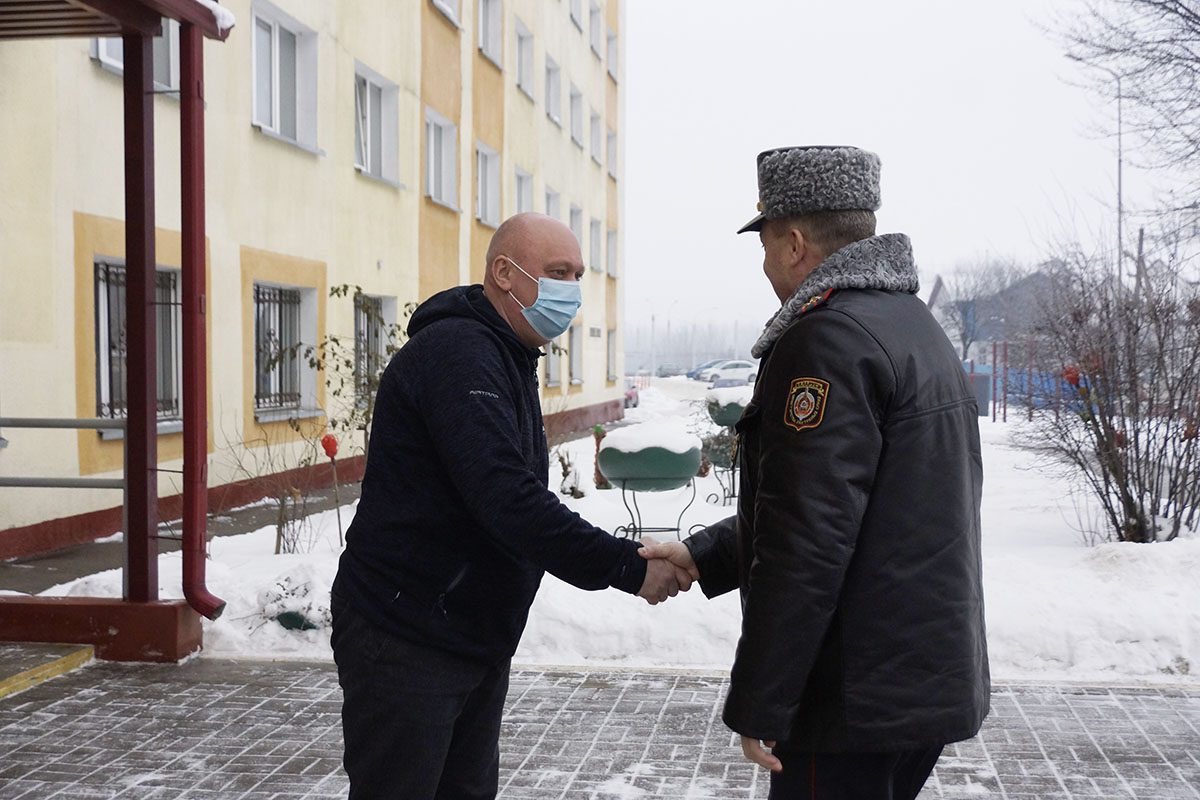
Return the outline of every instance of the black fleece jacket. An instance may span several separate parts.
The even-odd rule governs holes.
[[[385,369],[377,396],[362,495],[333,588],[363,616],[400,637],[485,662],[498,663],[510,657],[515,650],[544,570],[582,589],[618,588],[634,594],[645,579],[645,564],[632,541],[619,540],[582,519],[548,489],[548,459],[536,372],[540,350],[525,347],[476,285],[446,290],[428,299],[415,311],[408,329],[409,339]]]

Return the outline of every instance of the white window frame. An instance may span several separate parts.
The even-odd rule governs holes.
[[[546,184],[544,197],[545,207],[545,213],[549,216],[559,220],[561,212],[561,194]]]
[[[591,141],[590,152],[592,160],[598,165],[602,165],[604,145],[603,143],[604,129],[602,118],[599,112],[593,107],[590,112],[590,129]]]
[[[607,131],[606,141],[608,173],[614,179],[618,178],[617,171],[617,133],[610,128]]]
[[[502,0],[478,0],[479,17],[478,22],[478,50],[498,67],[502,68],[503,58],[502,44],[503,36]]]
[[[459,16],[460,10],[460,0],[431,0],[431,3],[448,19],[457,27],[461,27]]]
[[[501,173],[500,168],[500,153],[481,141],[476,141],[476,190],[475,217],[484,224],[493,227],[498,227],[501,221],[500,194]]]
[[[546,344],[545,367],[545,384],[546,388],[561,387],[561,336]]]
[[[514,192],[515,196],[515,213],[533,212],[533,178],[532,174],[518,166],[515,170]]]
[[[317,36],[316,32],[266,0],[254,0],[251,24],[251,91],[252,123],[263,133],[320,154],[317,148]],[[281,30],[289,33],[295,39],[295,137],[284,129],[281,112],[280,57],[279,42]],[[259,92],[260,26],[268,27],[270,38],[270,119],[266,118],[260,111]]]
[[[398,86],[360,62],[355,61],[355,167],[362,174],[396,185],[398,178]],[[377,90],[379,98],[378,106],[371,102],[372,89]]]
[[[576,237],[581,247],[583,242],[583,212],[581,207],[573,203],[569,207],[569,227]]]
[[[606,379],[611,382],[617,380],[617,332],[615,328],[609,328],[607,331],[607,338],[606,347],[607,351],[606,362]]]
[[[600,6],[595,0],[590,0],[589,17],[589,32],[591,49],[597,58],[603,58],[604,38],[606,26]]]
[[[162,21],[164,34],[154,38],[152,43],[154,64],[153,77],[154,88],[159,91],[177,93],[180,87],[180,29],[178,21],[164,17]],[[104,68],[118,75],[123,75],[124,68],[123,49],[123,39],[119,37],[93,38],[90,43],[90,55]],[[163,75],[158,68],[158,57],[163,51],[165,47],[167,57],[166,64],[167,75]]]
[[[582,32],[583,28],[582,15],[582,0],[570,0],[570,6],[569,11],[571,22]]]
[[[570,121],[571,137],[574,142],[582,149],[584,145],[583,136],[583,98],[582,93],[572,82],[570,85]]]
[[[426,106],[425,115],[426,140],[425,147],[425,195],[437,202],[457,211],[457,126],[430,106]]]
[[[617,231],[609,227],[606,237],[606,263],[607,273],[610,277],[617,278],[617,264],[618,248]]]
[[[534,68],[534,38],[532,33],[524,24],[520,18],[514,17],[515,29],[515,40],[517,87],[532,100],[534,96],[535,87]]]
[[[583,330],[582,325],[574,324],[568,329],[569,383],[573,386],[583,385],[582,369],[583,363],[582,353],[583,345]]]
[[[389,349],[393,344],[389,331],[395,328],[398,302],[396,296],[374,295],[363,292],[354,294],[355,330],[354,348],[355,400],[358,407],[365,408],[369,401],[369,393],[378,386],[378,380],[389,359]],[[372,312],[379,316],[375,319]]]
[[[300,301],[297,337],[298,383],[298,403],[283,405],[259,406],[258,393],[258,367],[256,355],[253,397],[255,408],[255,419],[260,422],[318,416],[322,414],[316,404],[317,373],[315,361],[303,357],[305,346],[314,346],[317,338],[317,293],[316,288],[255,280],[252,287],[271,287],[298,292]],[[258,313],[252,313],[254,342],[258,342]],[[250,302],[257,305],[253,293]],[[281,348],[292,344],[281,342]]]
[[[606,63],[608,75],[616,82],[619,80],[618,71],[618,42],[617,35],[610,26],[607,30],[607,54]]]
[[[600,219],[594,217],[590,219],[589,230],[589,256],[590,266],[593,271],[602,272],[604,268],[602,261],[602,227]]]
[[[545,71],[546,113],[550,120],[560,127],[562,126],[561,95],[561,68],[554,59],[547,54]]]

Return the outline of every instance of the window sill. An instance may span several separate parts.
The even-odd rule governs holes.
[[[570,385],[574,387],[575,386],[582,386],[584,382],[580,379],[570,379]]]
[[[518,90],[522,93],[528,98],[530,102],[536,103],[532,88],[527,87],[518,83]]]
[[[157,421],[157,435],[161,435],[179,433],[183,431],[183,424],[181,419],[171,419]],[[126,433],[124,429],[104,429],[97,432],[101,441],[116,440],[120,440],[125,438]]]
[[[479,54],[489,62],[503,75],[504,70],[503,67],[499,60],[492,54],[486,51],[483,47],[479,47],[478,50]]]
[[[438,0],[431,0],[432,5],[456,28],[461,31],[463,27],[459,21],[456,14],[448,7],[443,3]]]
[[[602,160],[597,156],[593,154],[591,157],[592,161],[598,166],[602,166]]]
[[[617,174],[609,170],[608,175],[608,176],[612,181],[617,182],[618,178]]]
[[[493,221],[485,220],[477,216],[474,220],[483,226],[493,230],[498,229],[500,223],[497,221]]]
[[[562,127],[561,117],[552,114],[548,112],[547,117],[553,124],[560,128]]]
[[[355,169],[362,178],[388,186],[401,191],[406,190],[406,186],[400,183],[384,177],[375,175],[367,171],[359,165],[355,165]]]
[[[261,423],[285,421],[291,419],[309,419],[322,417],[326,414],[322,409],[310,408],[295,408],[291,409],[256,409],[254,413],[256,423]]]
[[[584,150],[584,144],[582,140],[576,138],[572,134],[572,141],[580,150]]]
[[[269,129],[264,127],[261,123],[253,122],[252,127],[256,128],[261,134],[269,138],[291,146],[319,157],[323,157],[327,154],[320,149],[281,135]]]
[[[545,384],[543,388],[561,388],[561,381],[550,381]]]
[[[614,84],[618,84],[619,83],[617,75],[610,70],[607,74]]]
[[[440,199],[432,195],[428,194],[426,196],[428,200],[439,206],[441,206],[459,214],[463,213],[462,210],[455,205],[446,201]]]

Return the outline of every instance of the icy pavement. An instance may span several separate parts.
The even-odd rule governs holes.
[[[179,666],[95,663],[0,701],[0,800],[66,798],[259,800],[344,797],[348,783],[341,769],[340,694],[333,665],[322,662],[267,662],[201,659]],[[513,673],[502,736],[501,799],[765,798],[766,774],[745,762],[719,717],[728,677],[679,673],[518,669]],[[979,738],[948,747],[921,800],[991,797],[1025,800],[1056,798],[1200,798],[1200,688],[1114,688],[1007,684],[994,689],[992,712]]]

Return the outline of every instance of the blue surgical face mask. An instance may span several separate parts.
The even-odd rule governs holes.
[[[559,280],[543,277],[536,280],[538,286],[538,295],[533,305],[526,307],[509,292],[510,296],[521,306],[523,316],[537,334],[547,341],[555,339],[568,329],[581,305],[581,287],[577,281]],[[531,280],[535,279],[510,258],[502,256]]]

